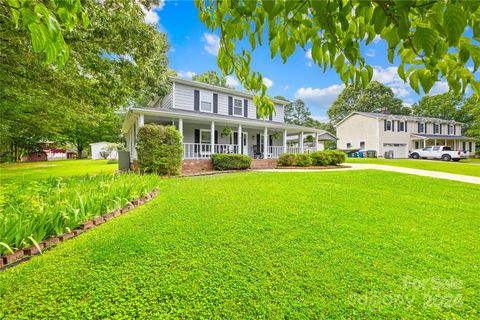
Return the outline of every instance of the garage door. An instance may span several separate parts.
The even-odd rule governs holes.
[[[393,158],[408,158],[407,145],[405,144],[385,143],[384,146],[384,153],[389,151],[393,152]]]

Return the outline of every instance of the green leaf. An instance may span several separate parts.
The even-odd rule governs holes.
[[[88,16],[85,12],[82,12],[82,16],[83,26],[86,30],[90,24],[90,20]]]
[[[447,35],[448,41],[450,46],[456,46],[467,25],[465,14],[460,4],[456,3],[449,2],[446,7],[446,10],[444,16],[444,29]]]
[[[434,50],[435,43],[437,39],[437,33],[435,30],[428,28],[418,27],[415,32],[413,39],[413,43],[419,52],[422,48],[427,56],[431,56]]]
[[[268,14],[274,13],[273,12],[275,5],[275,0],[263,0],[262,3],[263,7]]]
[[[374,23],[374,29],[377,34],[380,34],[386,25],[387,21],[387,17],[382,7],[380,6],[376,6],[378,7],[375,7],[372,19]]]
[[[407,80],[404,69],[404,63],[401,63],[398,68],[397,71],[400,78],[404,81],[406,81]]]

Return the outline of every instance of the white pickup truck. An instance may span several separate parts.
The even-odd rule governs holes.
[[[410,157],[414,159],[440,159],[444,161],[459,161],[462,157],[461,151],[454,151],[451,147],[445,146],[432,146],[430,147],[426,147],[422,149],[418,149],[411,152]]]

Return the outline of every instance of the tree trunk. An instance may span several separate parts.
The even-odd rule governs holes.
[[[77,143],[77,159],[81,159],[82,157],[83,150],[83,146],[80,142],[78,145]]]

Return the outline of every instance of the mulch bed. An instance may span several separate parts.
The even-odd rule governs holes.
[[[17,250],[10,254],[2,256],[0,256],[0,271],[9,268],[29,259],[35,255],[41,254],[45,249],[49,249],[64,241],[75,237],[86,231],[91,229],[125,213],[149,201],[159,194],[159,190],[156,189],[143,197],[133,200],[123,208],[115,210],[104,215],[96,217],[91,220],[85,222],[75,229],[70,232],[65,233],[56,237],[51,237],[44,240],[39,243],[38,246],[33,246],[21,250]]]

